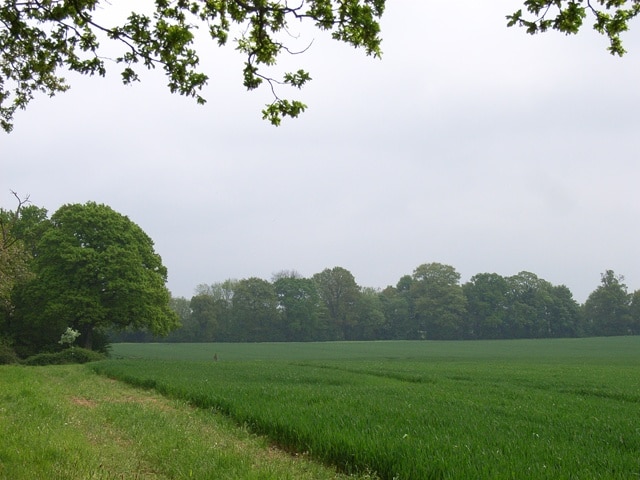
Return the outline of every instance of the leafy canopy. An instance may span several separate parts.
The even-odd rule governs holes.
[[[310,73],[301,68],[274,78],[268,72],[277,62],[281,53],[298,54],[287,45],[293,37],[288,28],[295,22],[306,22],[318,29],[330,32],[333,39],[364,49],[368,55],[381,56],[380,20],[387,0],[156,0],[152,2],[136,2],[136,6],[120,24],[100,20],[102,11],[115,8],[108,3],[95,0],[6,0],[0,4],[0,127],[9,132],[13,126],[13,116],[17,109],[24,109],[38,91],[52,96],[69,88],[60,70],[69,70],[90,75],[106,75],[107,58],[119,66],[123,82],[127,84],[139,80],[140,68],[161,68],[167,76],[169,91],[194,98],[199,104],[206,103],[200,92],[209,78],[200,68],[201,51],[197,51],[194,41],[197,30],[205,31],[216,45],[224,46],[233,34],[236,48],[244,57],[243,84],[250,91],[267,84],[273,94],[273,101],[262,110],[263,118],[278,126],[284,117],[296,117],[307,108],[300,100],[280,98],[276,88],[283,85],[299,89],[311,80]],[[640,2],[636,0],[524,0],[523,8],[507,16],[508,26],[522,26],[531,34],[553,30],[575,35],[582,27],[587,17],[594,18],[593,28],[609,38],[609,52],[619,56],[625,53],[620,35],[628,29],[629,22],[640,13]],[[108,57],[101,45],[106,42],[119,48],[115,58]]]
[[[35,239],[42,228],[46,214],[46,210],[30,205],[29,197],[20,198],[17,193],[12,191],[13,195],[16,199],[18,204],[15,210],[7,210],[0,208],[0,312],[9,313],[12,309],[11,293],[15,286],[32,278],[33,274],[30,269],[30,263],[34,248]]]
[[[120,47],[120,53],[112,60],[121,67],[122,80],[126,84],[137,81],[139,69],[161,67],[167,75],[169,91],[194,98],[201,104],[206,100],[199,94],[209,77],[199,69],[200,58],[194,47],[195,32],[201,27],[219,47],[227,44],[230,34],[236,30],[241,33],[235,40],[237,50],[245,56],[243,83],[250,91],[266,83],[272,89],[274,101],[263,109],[263,118],[278,126],[284,116],[297,117],[306,107],[301,101],[280,98],[276,91],[277,84],[300,88],[312,78],[304,69],[286,73],[279,79],[271,78],[262,69],[275,65],[281,53],[299,53],[289,49],[283,39],[291,39],[288,27],[292,21],[311,22],[317,29],[329,31],[334,39],[365,49],[367,54],[377,56],[381,54],[378,20],[384,11],[385,0],[301,0],[294,2],[274,0],[159,0],[135,8],[121,24],[105,23],[99,19],[101,10],[112,7],[97,0],[23,0],[3,2],[0,6],[0,126],[7,131],[11,130],[14,111],[25,108],[37,91],[51,95],[68,90],[68,85],[59,70],[66,69],[88,75],[106,75],[106,63],[101,44],[105,40]]]
[[[153,247],[153,241],[137,224],[105,205],[89,202],[85,204],[70,204],[62,206],[51,218],[51,224],[38,243],[34,265],[36,277],[19,292],[22,299],[17,305],[16,319],[21,331],[16,337],[25,336],[32,344],[39,335],[44,345],[55,342],[68,325],[82,334],[80,338],[85,348],[91,348],[94,334],[110,329],[123,329],[128,328],[145,329],[157,335],[165,335],[180,325],[176,315],[169,307],[170,294],[166,287],[167,270]]]
[[[629,29],[629,21],[636,17],[640,12],[640,2],[636,0],[524,0],[525,11],[534,16],[527,19],[522,9],[507,17],[509,26],[517,25],[525,28],[527,33],[534,34],[546,32],[551,29],[567,34],[576,34],[583,26],[586,18],[591,17],[594,21],[593,28],[598,32],[607,36],[610,43],[608,49],[611,54],[622,56],[625,52],[620,35]]]

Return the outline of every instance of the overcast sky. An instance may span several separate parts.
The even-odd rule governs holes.
[[[455,266],[465,282],[476,273],[493,272],[508,276],[526,269],[555,284],[566,284],[580,303],[598,286],[601,272],[610,269],[625,276],[630,291],[640,289],[640,88],[640,23],[622,37],[629,53],[621,59],[607,54],[607,40],[589,29],[572,38],[554,33],[532,37],[520,29],[506,28],[505,16],[520,6],[518,1],[390,1],[382,23],[384,57],[378,61],[348,46],[335,43],[319,32],[306,33],[300,42],[314,41],[308,52],[285,63],[310,70],[313,81],[297,95],[310,106],[301,117],[276,128],[261,119],[260,110],[270,98],[268,92],[246,92],[241,84],[242,60],[231,47],[221,50],[211,44],[204,59],[210,76],[205,106],[167,92],[161,71],[145,75],[142,83],[130,88],[120,85],[116,68],[106,79],[69,76],[72,90],[51,99],[41,96],[16,116],[13,134],[0,133],[0,206],[14,208],[10,188],[52,213],[64,203],[103,202],[139,224],[151,237],[168,270],[171,293],[189,298],[198,284],[255,276],[269,280],[278,270],[296,270],[305,277],[338,265],[349,270],[361,286],[385,288],[423,263],[438,262]]]

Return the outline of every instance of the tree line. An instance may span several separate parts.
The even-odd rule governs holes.
[[[153,247],[153,240],[126,216],[96,202],[63,205],[53,215],[17,196],[18,206],[15,210],[0,209],[0,346],[8,346],[22,357],[62,349],[73,343],[92,349],[103,349],[111,341],[157,341],[162,338],[176,342],[336,341],[340,340],[545,338],[610,335],[632,335],[640,333],[640,291],[629,293],[623,277],[608,270],[601,275],[601,283],[580,306],[565,285],[554,285],[528,271],[507,277],[492,273],[479,273],[463,284],[455,267],[438,263],[424,263],[392,285],[380,290],[359,286],[351,272],[341,267],[328,268],[307,278],[294,271],[281,271],[268,280],[255,277],[198,286],[192,299],[172,298],[166,286],[167,270]],[[64,342],[65,331],[80,335],[71,342]]]
[[[601,275],[601,283],[589,296],[584,304],[579,304],[565,285],[554,285],[532,273],[524,271],[507,277],[494,273],[479,273],[462,285],[456,268],[439,263],[427,263],[417,267],[411,275],[402,276],[396,284],[380,290],[359,286],[351,272],[341,267],[328,268],[306,279],[294,271],[279,271],[270,281],[255,277],[198,286],[192,299],[172,298],[171,305],[179,316],[182,326],[167,336],[166,342],[231,342],[426,339],[433,340],[543,338],[640,334],[640,291],[629,293],[623,277],[608,270]],[[118,341],[158,341],[151,334],[139,332],[122,332],[113,338]]]

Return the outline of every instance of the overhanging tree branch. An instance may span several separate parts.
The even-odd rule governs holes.
[[[93,19],[100,0],[5,0],[0,5],[0,127],[9,132],[13,127],[13,117],[17,109],[24,109],[38,92],[54,95],[69,88],[63,75],[66,69],[89,75],[105,75],[107,57],[101,53],[101,41],[123,46],[125,51],[113,61],[122,65],[121,76],[125,84],[138,80],[140,66],[150,70],[160,65],[167,75],[169,91],[195,98],[200,105],[206,101],[200,93],[210,77],[200,70],[200,58],[194,46],[195,30],[205,26],[211,39],[220,46],[226,45],[230,32],[237,26],[246,33],[236,40],[236,49],[247,58],[242,72],[244,85],[251,91],[267,81],[275,100],[263,110],[263,118],[278,126],[284,117],[296,117],[307,107],[298,100],[282,100],[274,87],[292,86],[299,89],[312,78],[303,69],[276,75],[271,73],[282,53],[292,54],[292,50],[280,37],[292,20],[312,23],[315,28],[329,32],[333,39],[364,49],[366,55],[381,56],[380,20],[387,0],[298,0],[294,3],[282,0],[155,0],[150,13],[133,11],[121,25],[109,26]],[[508,26],[521,26],[530,34],[554,30],[569,34],[578,33],[588,15],[594,18],[593,28],[609,39],[609,51],[616,56],[625,54],[620,35],[629,28],[629,22],[640,14],[640,0],[523,0],[523,8],[508,16]]]
[[[625,53],[620,35],[628,30],[630,21],[640,14],[640,0],[524,0],[525,10],[535,18],[525,18],[522,9],[506,17],[508,21],[508,26],[521,26],[530,34],[543,33],[550,29],[569,34],[576,34],[583,26],[585,18],[590,14],[595,20],[593,27],[596,31],[606,36],[609,41],[608,49],[611,54],[621,56]]]
[[[276,77],[263,71],[276,65],[279,55],[294,51],[278,38],[281,32],[287,32],[288,22],[310,20],[320,29],[330,31],[333,38],[364,49],[368,55],[380,56],[379,20],[384,10],[385,0],[300,0],[294,4],[280,0],[247,0],[219,1],[185,0],[155,0],[152,13],[131,12],[121,25],[110,26],[95,20],[93,13],[99,4],[98,0],[27,0],[19,2],[7,0],[0,7],[0,127],[7,131],[13,128],[13,116],[16,110],[25,108],[38,92],[54,95],[69,88],[60,72],[71,70],[86,74],[105,74],[107,57],[101,54],[101,42],[107,41],[124,46],[125,51],[114,60],[116,64],[122,64],[121,76],[125,84],[138,80],[139,67],[150,69],[160,66],[165,70],[170,91],[195,98],[198,103],[206,103],[200,92],[209,79],[200,69],[200,62],[194,46],[194,32],[205,25],[211,38],[220,46],[225,45],[233,25],[247,28],[247,34],[236,41],[236,47],[247,59],[243,73],[245,86],[250,90],[258,87],[262,80],[268,80],[275,99],[263,112],[263,116],[277,126],[285,116],[295,117],[305,108],[300,102],[282,100],[275,91],[274,85],[301,87],[311,78],[308,74],[286,73],[276,82]]]

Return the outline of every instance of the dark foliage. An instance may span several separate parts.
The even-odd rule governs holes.
[[[29,357],[22,362],[24,365],[33,366],[57,365],[64,364],[82,364],[90,362],[102,360],[108,357],[103,354],[95,351],[82,348],[69,348],[60,352],[54,353],[42,353]]]
[[[7,364],[14,364],[19,362],[19,358],[17,354],[13,348],[9,345],[0,341],[0,365]]]

